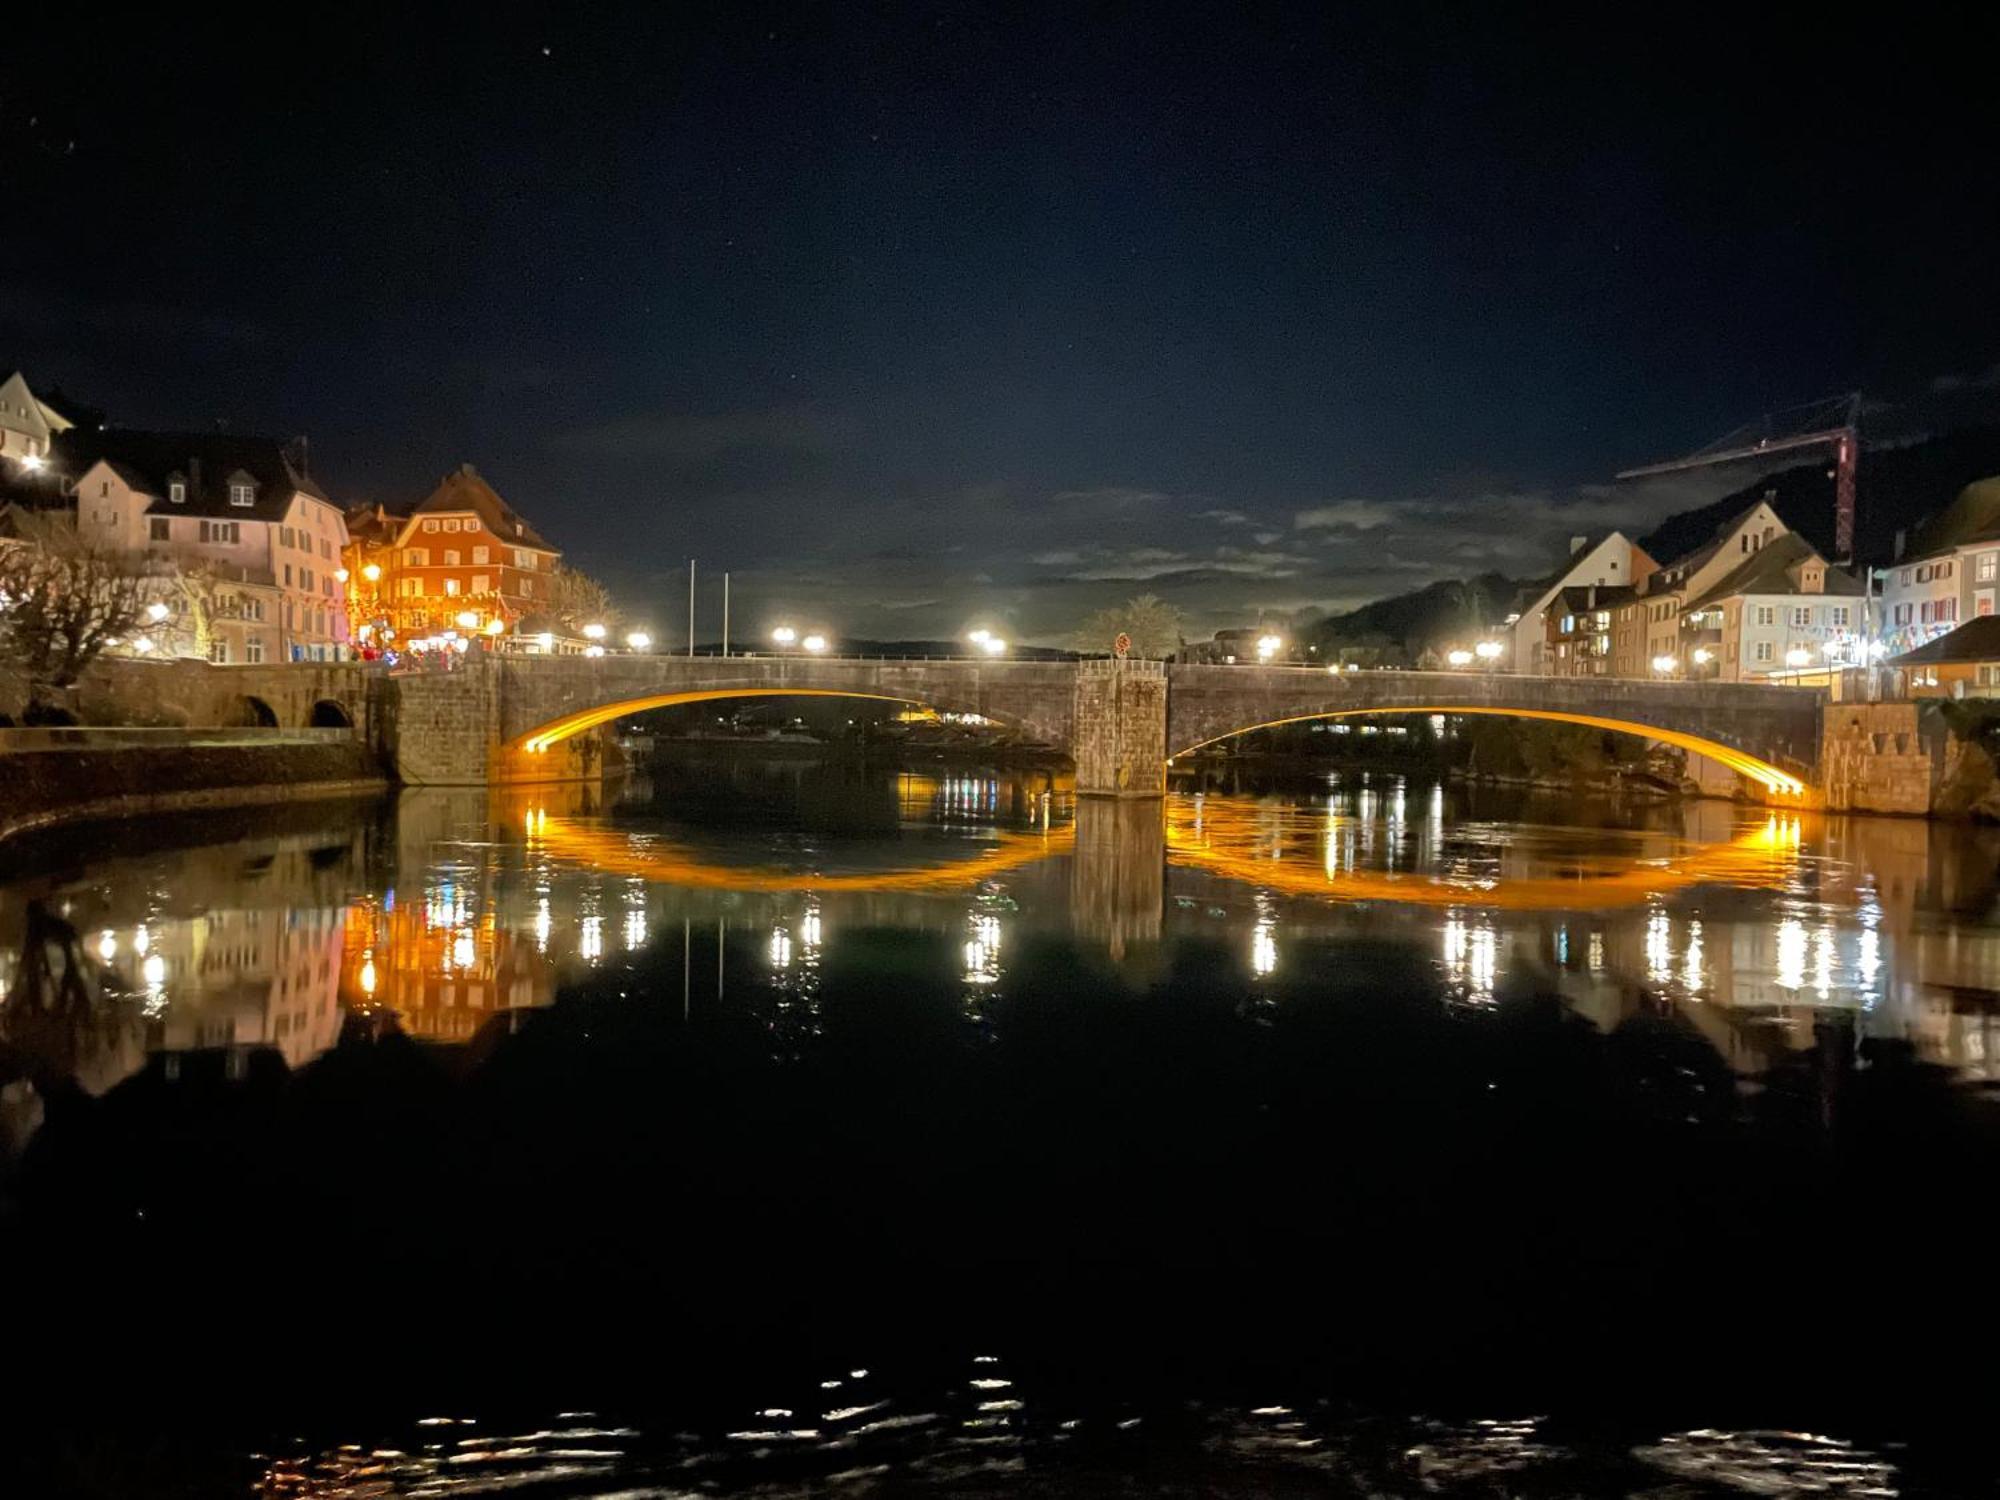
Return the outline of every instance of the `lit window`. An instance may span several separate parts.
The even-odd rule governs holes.
[[[184,482],[178,481],[171,481],[168,487],[168,497],[171,503],[178,504],[185,503],[186,497],[186,486]]]
[[[447,578],[444,582],[444,593],[449,597],[456,597],[460,592],[460,581],[455,578]]]
[[[2000,553],[1988,552],[1979,555],[1976,562],[1976,580],[1982,582],[1993,582],[2000,570]]]
[[[472,562],[476,565],[486,565],[489,561],[489,548],[485,546],[477,546],[472,549]]]
[[[438,522],[434,519],[426,519],[423,524],[423,530],[427,533],[435,533],[438,529]]]
[[[471,592],[476,595],[482,595],[490,591],[490,575],[478,574],[473,576],[471,586]]]
[[[458,566],[461,561],[461,553],[455,549],[446,549],[443,553],[443,565],[448,566]]]
[[[418,567],[428,566],[428,549],[418,548],[411,548],[405,550],[405,562],[407,566]]]

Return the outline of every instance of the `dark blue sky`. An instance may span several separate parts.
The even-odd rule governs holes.
[[[1200,628],[1349,603],[1452,572],[1540,572],[1566,533],[1629,519],[1635,530],[1714,486],[1605,490],[1614,468],[1695,445],[1759,411],[1853,387],[1900,398],[1995,369],[2000,216],[1989,69],[2000,35],[1991,16],[1950,30],[1878,15],[1865,35],[1675,8],[1661,18],[1485,19],[1444,7],[1136,7],[828,6],[604,6],[421,12],[421,7],[272,16],[263,29],[71,22],[0,58],[0,126],[13,222],[0,242],[0,360],[97,402],[127,424],[310,433],[317,472],[342,499],[406,499],[467,458],[634,608],[667,621],[686,556],[737,573],[739,629],[784,615],[854,633],[931,635],[994,622],[1023,639],[1055,639],[1096,606],[1146,586],[1185,606]]]

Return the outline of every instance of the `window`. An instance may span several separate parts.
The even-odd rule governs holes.
[[[537,556],[532,550],[516,548],[514,552],[514,560],[516,568],[526,571],[534,571],[537,566]]]
[[[1813,609],[1808,606],[1799,606],[1792,609],[1791,623],[1794,628],[1808,628],[1812,625],[1813,617]]]
[[[1934,576],[1943,579],[1948,579],[1954,576],[1954,563],[1947,561],[1937,566]]]
[[[405,565],[413,567],[425,567],[429,565],[429,554],[428,549],[420,548],[410,548],[405,550]]]
[[[1976,580],[1980,582],[1990,582],[1995,580],[1996,574],[2000,574],[2000,553],[1988,552],[1979,555],[1976,561]]]
[[[1561,620],[1560,633],[1565,634],[1574,633],[1575,621],[1573,615],[1564,615]]]
[[[1979,616],[1988,616],[1994,613],[1994,598],[1991,591],[1982,591],[1975,603],[1975,614]]]
[[[489,561],[489,555],[490,549],[486,546],[477,546],[472,549],[472,561],[474,565],[486,565]]]
[[[461,553],[455,549],[445,549],[443,553],[443,566],[454,567],[461,564]]]
[[[293,580],[293,569],[290,563],[283,564],[283,578],[284,586],[288,588],[292,586]]]
[[[399,579],[398,591],[400,596],[406,598],[421,597],[423,591],[422,580],[410,578]]]
[[[254,489],[252,485],[244,483],[232,483],[229,487],[229,498],[231,506],[248,507],[252,505],[254,500]]]
[[[1921,604],[1919,616],[1920,623],[1933,623],[1933,602],[1926,601]]]
[[[447,597],[457,597],[460,592],[460,581],[456,578],[447,578],[444,582],[444,592]]]
[[[1757,662],[1764,663],[1772,662],[1774,655],[1774,643],[1767,640],[1756,642],[1754,648],[1754,658]]]
[[[293,529],[289,526],[281,526],[280,531],[280,545],[288,549],[294,547],[294,536]]]
[[[265,618],[264,602],[261,598],[249,597],[242,600],[242,617],[262,623]]]
[[[423,523],[423,530],[427,533],[435,533],[438,529],[438,522],[434,519],[426,519]]]
[[[1957,599],[1953,597],[1938,600],[1936,610],[1936,619],[1941,622],[1955,622],[1957,617]]]
[[[323,536],[320,541],[320,553],[322,560],[331,560],[332,556],[331,542]]]
[[[1849,624],[1849,608],[1845,606],[1832,606],[1830,612],[1830,624],[1836,628],[1846,628]]]
[[[519,581],[519,593],[523,598],[532,597],[534,590],[534,583],[532,579],[525,578]]]
[[[149,521],[149,540],[156,542],[165,542],[170,540],[170,520],[165,517],[151,517]]]
[[[1759,626],[1773,626],[1776,621],[1776,607],[1769,605],[1757,605],[1755,609],[1755,624]]]
[[[443,529],[448,533],[456,533],[460,528],[460,522],[456,519],[448,519],[443,522]]]
[[[263,638],[259,635],[250,635],[246,642],[246,660],[252,664],[261,663],[264,659],[264,647]]]
[[[207,543],[237,544],[240,539],[240,523],[232,521],[227,522],[204,520],[200,522],[199,541]]]
[[[311,569],[301,567],[299,571],[300,587],[308,592],[314,588],[314,575]]]
[[[217,636],[211,641],[208,658],[212,664],[227,664],[229,660],[229,653],[228,642],[225,637]]]
[[[490,592],[491,576],[483,574],[475,574],[471,581],[471,592],[475,595],[482,595]]]
[[[186,486],[184,482],[175,479],[168,484],[168,498],[171,503],[178,504],[186,503]]]

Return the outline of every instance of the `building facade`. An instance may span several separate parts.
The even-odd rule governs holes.
[[[348,540],[343,515],[282,446],[273,440],[217,434],[163,434],[115,431],[65,437],[57,453],[75,478],[73,496],[78,537],[92,547],[153,558],[162,580],[157,603],[168,611],[149,622],[147,641],[178,654],[200,654],[220,663],[331,660],[346,656],[349,638],[342,557]]]
[[[48,461],[55,436],[70,429],[73,424],[34,395],[22,373],[17,370],[0,383],[0,458],[24,467],[38,468]]]
[[[1723,524],[1703,546],[1657,569],[1641,580],[1634,595],[1614,611],[1612,623],[1612,675],[1634,678],[1683,674],[1691,664],[1689,653],[1696,648],[1683,640],[1682,615],[1690,601],[1704,598],[1731,572],[1789,531],[1768,501],[1761,500]]]
[[[1962,623],[1998,613],[1995,596],[2000,595],[2000,477],[1967,485],[1944,512],[1916,533],[1909,554],[1875,575],[1881,580],[1880,643],[1889,655],[1905,654],[1949,633]]]
[[[367,627],[364,640],[410,641],[445,631],[501,635],[548,611],[560,552],[540,536],[469,464],[463,464],[404,517],[375,506],[351,515],[354,540],[348,556],[350,594],[358,623]]]
[[[1512,672],[1536,675],[1572,675],[1580,659],[1574,652],[1557,655],[1555,648],[1563,644],[1576,645],[1577,633],[1556,630],[1566,613],[1574,619],[1574,611],[1564,604],[1569,592],[1577,589],[1628,590],[1656,568],[1652,557],[1618,531],[1594,542],[1586,537],[1572,537],[1570,555],[1563,566],[1528,595],[1508,627],[1506,665]]]

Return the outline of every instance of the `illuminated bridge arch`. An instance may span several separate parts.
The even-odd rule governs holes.
[[[1284,716],[1223,733],[1171,752],[1168,762],[1241,734],[1295,723],[1333,719],[1405,716],[1490,716],[1555,722],[1626,734],[1661,742],[1709,759],[1765,787],[1769,792],[1786,797],[1801,797],[1807,789],[1801,778],[1759,757],[1701,735],[1614,718],[1558,710],[1455,705],[1449,704],[1340,709]]]
[[[831,688],[793,687],[717,687],[664,692],[572,712],[515,738],[506,748],[531,755],[544,753],[571,737],[632,715],[662,708],[696,703],[769,698],[834,698],[893,703],[940,712],[973,713],[1016,729],[1023,727],[1003,715],[905,696]]]
[[[1663,742],[1714,762],[1782,798],[1802,797],[1818,757],[1822,694],[1817,690],[1734,683],[1641,682],[1599,678],[1543,678],[1502,673],[1424,672],[1329,673],[1322,669],[1189,666],[1171,669],[1168,738],[1169,760],[1250,730],[1309,720],[1407,715],[1498,716],[1571,724]]]

